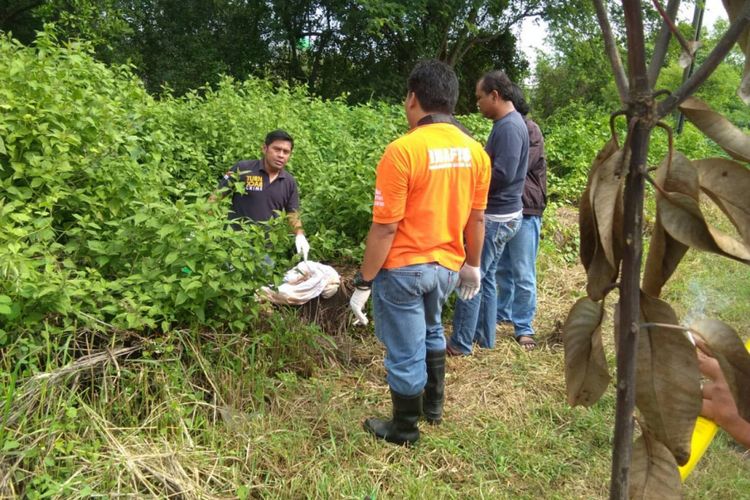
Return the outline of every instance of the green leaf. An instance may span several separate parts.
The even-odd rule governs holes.
[[[205,322],[205,314],[204,307],[202,306],[198,306],[194,308],[194,312],[198,318],[202,323]]]
[[[185,292],[198,288],[201,288],[203,285],[199,279],[193,279],[189,281],[186,279],[181,282],[181,286]]]
[[[166,264],[169,265],[176,261],[179,256],[179,252],[171,252],[166,256],[165,261]]]
[[[6,441],[3,446],[3,451],[9,451],[20,448],[20,444],[18,441],[12,440],[6,440]]]

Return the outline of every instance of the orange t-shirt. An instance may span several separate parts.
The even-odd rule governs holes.
[[[396,235],[383,267],[388,269],[423,263],[434,262],[455,271],[459,270],[465,259],[463,232],[472,209],[485,210],[491,174],[491,161],[480,144],[451,124],[435,123],[417,127],[405,135],[389,144],[377,167],[373,222],[383,224],[398,222]]]

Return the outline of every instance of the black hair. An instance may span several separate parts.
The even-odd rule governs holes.
[[[530,111],[530,106],[526,101],[523,92],[516,84],[512,84],[512,93],[511,100],[515,108],[521,115],[526,116]]]
[[[266,135],[265,140],[265,145],[267,146],[271,145],[274,141],[285,141],[290,142],[292,150],[294,146],[294,140],[286,131],[279,129],[270,132]]]
[[[458,79],[452,68],[445,63],[434,59],[428,59],[418,62],[409,75],[407,82],[407,88],[409,92],[413,92],[425,112],[436,112],[448,114],[453,114],[458,97]]]
[[[512,101],[513,89],[512,91],[513,84],[504,72],[500,70],[495,70],[485,74],[480,81],[481,83],[481,88],[486,94],[490,94],[493,91],[497,91],[501,98],[507,101]]]

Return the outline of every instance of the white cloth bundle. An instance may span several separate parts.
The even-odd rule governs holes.
[[[329,298],[337,292],[340,284],[340,276],[333,267],[313,261],[303,261],[285,273],[282,284],[276,290],[268,286],[260,288],[260,296],[276,304],[285,304],[298,305],[303,304],[320,295],[324,298]]]

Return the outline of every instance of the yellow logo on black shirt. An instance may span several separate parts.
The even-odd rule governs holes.
[[[262,176],[256,175],[248,175],[245,180],[245,191],[262,191],[263,187],[263,180]]]

